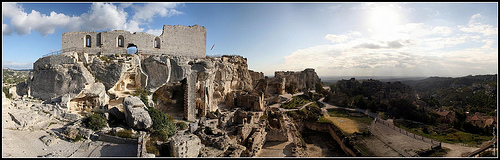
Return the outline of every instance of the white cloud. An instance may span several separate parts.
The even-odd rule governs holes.
[[[495,42],[495,40],[491,39],[486,39],[482,41],[482,42],[486,43],[480,48],[491,48],[492,46]]]
[[[346,35],[339,35],[329,34],[324,37],[334,43],[339,42],[344,42],[348,40],[350,38]]]
[[[178,11],[175,8],[180,4],[178,3],[148,3],[141,6],[133,6],[136,12],[132,19],[142,23],[146,22],[147,23],[152,21],[152,17],[158,15],[161,17],[169,17],[175,15],[182,14],[182,12]]]
[[[146,33],[152,34],[158,36],[160,36],[162,34],[163,30],[164,29],[149,29],[145,31],[147,32]]]
[[[2,24],[2,33],[5,35],[11,35],[12,31],[12,29],[6,24]]]
[[[475,15],[471,16],[470,20],[467,26],[459,26],[460,30],[460,31],[476,33],[481,33],[485,36],[487,36],[494,35],[498,33],[498,28],[491,25],[481,24],[483,23],[478,22],[478,19],[482,17],[481,16],[480,14],[473,14]]]
[[[345,34],[327,34],[324,38],[330,40],[333,44],[314,46],[298,50],[284,57],[285,61],[281,66],[282,70],[302,70],[306,68],[315,68],[319,75],[361,75],[368,76],[372,75],[413,76],[461,76],[471,74],[488,74],[497,72],[498,50],[492,46],[497,43],[497,40],[492,38],[486,39],[482,35],[465,33],[463,26],[433,26],[422,23],[408,23],[397,27],[393,34],[394,40],[387,41],[378,39],[373,36],[357,34],[357,36],[353,36],[352,31]],[[467,28],[472,30],[474,26],[480,26],[484,28],[475,30],[476,33],[482,33],[485,35],[497,34],[491,30],[494,28],[475,22],[480,15],[476,15],[472,17],[474,25],[469,24]],[[475,41],[484,44],[481,46],[472,46],[467,43]]]
[[[101,30],[108,29],[123,29],[125,23],[126,25],[126,21],[128,14],[122,9],[118,9],[118,7],[112,4],[108,3],[93,3],[88,13],[81,14],[81,17],[85,25],[84,25],[83,29],[87,31]]]
[[[494,29],[494,27],[490,25],[476,24],[470,24],[467,26],[460,26],[460,30],[466,32],[481,33],[485,36],[487,36],[494,35],[498,33],[498,29],[496,26]]]
[[[69,32],[76,31],[87,31],[110,30],[127,30],[131,32],[141,32],[145,30],[139,26],[152,22],[152,18],[158,16],[163,17],[167,17],[183,13],[174,9],[180,4],[176,3],[149,3],[142,6],[135,6],[131,3],[124,3],[117,5],[109,3],[93,3],[87,13],[84,13],[79,16],[68,16],[62,13],[57,13],[53,11],[48,15],[42,14],[34,9],[29,14],[25,12],[20,4],[12,3],[2,3],[2,13],[4,19],[10,19],[10,27],[7,23],[2,25],[2,32],[6,35],[14,32],[20,35],[30,34],[32,30],[38,32],[43,36],[54,33],[57,28],[64,29]],[[132,19],[127,21],[129,14],[123,10],[129,7],[133,7],[135,11]]]
[[[14,17],[16,15],[23,14],[24,12],[22,6],[19,5],[15,3],[2,3],[2,15],[3,19],[10,18]]]

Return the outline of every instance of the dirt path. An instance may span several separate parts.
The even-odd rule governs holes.
[[[261,150],[256,157],[291,157],[292,155],[292,150],[291,152],[292,145],[291,147],[291,142],[266,142]]]
[[[466,157],[467,155],[468,154],[474,151],[479,149],[480,148],[473,147],[461,146],[463,145],[456,144],[442,143],[442,147],[450,149],[450,151],[444,156],[447,157]]]

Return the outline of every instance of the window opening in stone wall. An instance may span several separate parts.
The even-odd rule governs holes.
[[[124,37],[120,35],[119,37],[118,35],[118,47],[124,47]]]
[[[96,39],[96,44],[97,46],[101,46],[102,45],[101,40],[101,33],[98,33]]]
[[[154,41],[154,48],[160,48],[160,38],[158,37],[156,37]]]
[[[87,47],[91,47],[91,36],[90,35],[86,35],[85,42],[85,46]]]

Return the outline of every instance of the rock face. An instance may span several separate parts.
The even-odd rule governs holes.
[[[31,96],[41,98],[42,100],[46,100],[66,94],[70,94],[74,96],[80,93],[80,92],[85,86],[87,84],[94,82],[95,80],[91,73],[88,71],[82,63],[76,63],[74,59],[71,57],[63,55],[54,55],[50,56],[41,58],[34,63],[33,72],[33,78],[29,80],[31,91]]]
[[[109,97],[106,93],[105,85],[99,82],[95,82],[85,86],[85,88],[75,97],[71,99],[71,101],[76,103],[75,106],[71,106],[73,107],[77,107],[82,108],[90,107],[95,110],[102,109],[105,105],[109,103]],[[66,102],[67,100],[66,96],[63,96],[61,102]],[[95,107],[97,106],[101,107],[99,108]]]
[[[98,80],[104,84],[106,91],[113,87],[124,73],[126,69],[124,63],[112,62],[109,63],[103,62],[98,58],[94,57],[92,62],[89,66],[90,70],[93,74],[97,80]]]
[[[287,71],[286,72],[282,71],[276,71],[274,77],[269,79],[270,88],[269,92],[273,93],[283,94],[284,92],[285,87],[288,86],[293,85],[299,92],[302,91],[304,92],[310,90],[314,90],[315,88],[315,84],[321,82],[321,80],[318,76],[314,69],[312,69],[308,68],[303,71],[299,72]]]
[[[239,95],[237,98],[237,106],[246,109],[250,109],[256,111],[264,111],[265,107],[265,104],[263,95],[259,95],[255,93],[253,94],[247,94]]]
[[[125,118],[128,125],[136,129],[145,129],[150,128],[153,122],[143,102],[137,97],[133,96],[125,97],[123,101],[123,105],[125,110]]]
[[[144,72],[148,75],[147,84],[147,88],[149,89],[153,88],[153,89],[161,87],[161,86],[169,81],[172,72],[172,68],[170,62],[171,59],[167,56],[166,55],[163,55],[159,56],[150,56],[142,61],[141,66]]]
[[[173,137],[172,138],[170,142],[170,146],[171,156],[176,157],[198,157],[200,149],[202,148],[201,140],[195,135],[190,133],[186,134],[177,134]]]

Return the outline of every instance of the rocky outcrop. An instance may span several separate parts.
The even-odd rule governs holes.
[[[244,94],[238,95],[237,100],[237,107],[238,107],[249,110],[260,111],[264,111],[265,109],[265,103],[263,95],[260,95],[256,93],[252,94]]]
[[[275,75],[272,79],[278,79],[277,82],[278,82],[283,79],[284,79],[285,86],[294,85],[297,90],[305,92],[306,91],[315,89],[315,84],[321,82],[321,80],[318,76],[314,69],[312,69],[308,68],[303,71],[299,72],[287,71],[286,72],[282,71],[277,71],[276,70]]]
[[[141,66],[144,72],[148,75],[147,84],[148,84],[147,89],[155,89],[160,87],[169,81],[172,72],[172,68],[170,62],[171,60],[169,56],[165,55],[158,56],[154,56],[152,55],[145,59],[141,62]]]
[[[93,57],[92,63],[88,65],[91,72],[92,72],[96,79],[104,84],[106,91],[113,87],[119,80],[126,70],[126,66],[122,63],[116,62],[107,63],[102,61],[97,57]]]
[[[255,89],[257,83],[258,83],[259,80],[264,79],[265,79],[264,74],[261,72],[256,72],[252,70],[248,70],[250,74],[252,81],[252,83]]]
[[[190,133],[186,133],[188,134],[177,134],[173,137],[171,138],[170,145],[170,150],[171,154],[170,155],[174,157],[198,157],[200,149],[202,148],[201,140],[195,135]]]
[[[76,103],[75,106],[69,106],[72,107],[77,107],[81,108],[90,107],[94,110],[100,109],[96,107],[102,107],[109,103],[109,97],[106,93],[106,91],[105,87],[102,83],[98,82],[96,82],[85,86],[85,88],[81,91],[82,92],[70,100]],[[63,96],[61,102],[64,102],[63,103],[67,101],[66,96]]]
[[[123,101],[123,105],[125,110],[125,118],[128,125],[133,128],[138,129],[145,129],[150,128],[153,122],[144,104],[138,97],[132,96],[127,96],[129,97],[125,97]]]
[[[33,70],[33,77],[28,82],[31,89],[31,96],[44,100],[48,100],[52,98],[61,96],[65,94],[70,94],[74,96],[78,94],[84,89],[86,84],[93,83],[95,80],[91,73],[90,73],[82,63],[76,63],[74,59],[71,57],[63,55],[54,55],[50,56],[41,58],[34,63]]]

